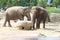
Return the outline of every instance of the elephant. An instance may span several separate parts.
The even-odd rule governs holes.
[[[32,19],[33,25],[33,29],[35,29],[35,22],[36,24],[36,29],[39,29],[40,27],[40,23],[43,22],[43,28],[45,28],[45,23],[47,18],[49,23],[50,21],[50,19],[48,13],[43,7],[37,6],[33,6],[31,9],[31,13],[33,14]]]
[[[28,7],[16,6],[12,6],[14,7],[9,7],[5,12],[6,15],[4,25],[2,26],[6,26],[6,22],[8,22],[8,23],[11,28],[10,20],[15,20],[19,19],[20,20],[24,20],[24,16],[26,16],[28,21],[32,20],[31,19],[30,13],[30,9]]]

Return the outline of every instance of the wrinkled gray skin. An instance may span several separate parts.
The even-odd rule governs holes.
[[[36,28],[39,29],[40,27],[40,23],[43,22],[43,28],[45,28],[45,24],[47,17],[49,22],[50,22],[50,21],[47,11],[43,8],[38,6],[34,6],[33,8],[32,6],[31,12],[33,15],[32,19],[33,25],[33,29],[35,29],[35,22],[36,24]]]
[[[27,7],[14,6],[15,7],[11,7],[9,8],[5,11],[6,15],[5,22],[4,21],[4,26],[6,26],[6,22],[8,22],[8,23],[11,28],[10,20],[18,20],[16,19],[24,20],[24,16],[28,17],[27,18],[27,20],[31,20],[30,11],[31,10]]]

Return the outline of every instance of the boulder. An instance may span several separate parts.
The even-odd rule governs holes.
[[[32,29],[32,22],[30,21],[21,21],[17,23],[17,26],[19,29],[30,30]]]

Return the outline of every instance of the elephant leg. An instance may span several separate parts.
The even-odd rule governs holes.
[[[36,19],[36,14],[33,14],[32,16],[33,28],[34,29],[35,29],[35,25]]]
[[[3,26],[7,26],[6,25],[7,20],[6,19]]]
[[[45,19],[43,22],[43,28],[45,28]]]
[[[36,18],[34,16],[32,20],[33,24],[33,29],[35,29],[35,22]]]
[[[8,20],[8,23],[11,28],[10,20]]]
[[[33,29],[35,29],[35,20],[33,20]]]
[[[38,30],[40,27],[40,22],[42,22],[38,19],[37,18],[36,27]]]

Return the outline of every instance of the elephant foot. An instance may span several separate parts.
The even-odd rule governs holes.
[[[40,29],[40,27],[37,27],[37,29]]]
[[[3,25],[3,27],[6,27],[6,25]]]
[[[35,30],[35,27],[33,25],[33,30]]]
[[[12,27],[10,24],[9,27]]]
[[[37,29],[33,29],[31,30],[35,30]]]
[[[9,27],[11,27],[10,25]]]
[[[7,26],[2,26],[5,27]]]
[[[35,28],[32,29],[35,30]]]
[[[32,30],[32,26],[30,26],[30,30]]]
[[[46,28],[44,27],[43,27],[44,29]]]

